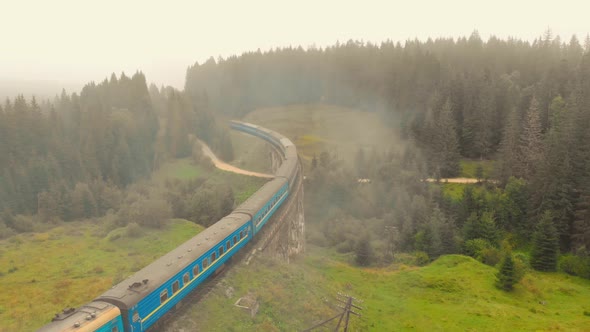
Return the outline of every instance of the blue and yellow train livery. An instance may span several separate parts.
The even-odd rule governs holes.
[[[100,296],[99,300],[113,304],[120,308],[125,326],[129,326],[131,331],[144,331],[152,325],[209,276],[215,272],[221,265],[250,240],[251,236],[249,216],[241,214],[232,214],[222,219],[185,243],[136,273],[126,280]]]
[[[288,197],[301,169],[295,147],[290,140],[275,132],[255,125],[236,121],[231,121],[232,128],[260,137],[270,143],[281,154],[283,161],[276,173],[275,178],[264,184],[259,190],[227,216],[223,218],[199,234],[118,284],[90,303],[77,309],[69,309],[57,315],[52,322],[38,331],[43,332],[65,331],[134,332],[146,331],[217,270],[229,259],[249,242],[262,228]]]

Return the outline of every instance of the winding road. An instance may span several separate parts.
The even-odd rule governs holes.
[[[438,180],[438,182],[443,183],[455,183],[470,184],[482,182],[486,182],[483,180],[479,180],[475,178],[443,178]],[[425,180],[428,182],[437,182],[437,180],[433,178],[430,178]]]
[[[203,153],[211,159],[216,168],[226,171],[244,175],[257,177],[264,178],[274,178],[274,175],[269,174],[250,171],[239,168],[230,164],[226,163],[218,158],[209,147],[206,143],[199,139],[197,140],[201,145]],[[471,184],[480,182],[484,181],[473,178],[442,178],[438,182],[443,183],[456,183]],[[429,178],[424,181],[431,182],[437,182],[435,178]]]
[[[244,170],[224,162],[218,158],[208,146],[204,141],[198,140],[201,145],[203,153],[211,159],[216,168],[226,171],[244,175],[257,177],[264,178],[274,178],[274,175]]]

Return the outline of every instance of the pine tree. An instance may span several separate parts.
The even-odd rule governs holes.
[[[492,152],[493,146],[493,121],[496,115],[496,110],[493,93],[490,87],[486,86],[482,86],[483,92],[482,91],[476,107],[478,113],[476,118],[477,128],[474,136],[474,140],[473,144],[479,157],[482,158],[486,157]]]
[[[500,197],[499,225],[504,229],[512,232],[516,232],[520,235],[526,236],[529,232],[530,229],[527,217],[528,203],[528,196],[526,182],[522,179],[518,179],[514,177],[510,177]]]
[[[512,291],[513,287],[517,282],[517,277],[516,268],[511,254],[509,251],[506,255],[500,266],[498,273],[496,275],[496,287],[506,291]]]
[[[568,147],[572,142],[571,134],[573,131],[569,122],[564,121],[568,111],[562,98],[557,96],[552,102],[550,108],[550,127],[544,142],[546,152],[543,160],[539,163],[538,170],[531,180],[530,188],[531,196],[531,206],[533,211],[543,211],[548,210],[552,211],[556,228],[560,237],[560,243],[563,250],[569,250],[571,227],[574,211],[574,200],[573,189],[571,159]]]
[[[519,115],[516,108],[513,108],[509,115],[506,125],[504,129],[502,141],[500,145],[499,175],[500,179],[505,184],[511,176],[516,174],[516,171],[518,163],[518,140],[520,128],[520,122]]]
[[[558,237],[557,232],[553,223],[553,217],[550,211],[545,211],[541,218],[540,222],[537,225],[535,233],[533,235],[533,247],[532,247],[530,263],[533,268],[540,271],[556,271],[559,244],[558,243]]]
[[[438,119],[434,125],[434,134],[432,144],[432,153],[434,157],[434,162],[440,170],[440,177],[452,177],[458,175],[460,169],[459,164],[460,157],[458,141],[455,126],[455,120],[453,119],[452,108],[449,100],[447,100],[440,111]]]
[[[358,241],[356,248],[355,253],[356,254],[355,261],[359,266],[366,266],[370,265],[373,258],[373,254],[368,235]]]
[[[574,125],[570,125],[572,138],[568,145],[570,151],[571,161],[571,180],[573,184],[573,190],[575,198],[573,227],[572,236],[574,248],[577,250],[590,250],[590,205],[590,130],[588,129],[590,126],[590,53],[585,53],[580,64],[575,90],[572,97],[571,114],[571,120]]]
[[[463,232],[465,240],[477,239],[478,238],[483,239],[487,241],[492,245],[496,245],[499,235],[496,226],[495,222],[495,218],[492,212],[485,211],[480,217],[475,212],[471,214],[463,226]]]
[[[539,109],[539,104],[536,98],[534,96],[531,101],[529,109],[528,109],[519,142],[519,153],[518,174],[526,179],[530,179],[533,175],[543,157],[542,130]]]

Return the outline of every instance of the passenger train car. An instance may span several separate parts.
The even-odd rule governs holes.
[[[256,235],[288,197],[300,171],[298,158],[295,147],[290,140],[275,132],[252,124],[232,120],[231,128],[262,138],[270,143],[283,157],[283,162],[275,174],[275,178],[271,180],[232,212],[199,234],[139,271],[101,295],[92,302],[77,309],[68,309],[56,315],[51,323],[38,330],[39,332],[68,331],[135,332],[147,330],[218,269]]]

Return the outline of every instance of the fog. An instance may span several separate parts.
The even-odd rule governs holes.
[[[387,39],[403,41],[415,37],[422,39],[441,36],[467,36],[476,28],[485,40],[491,35],[532,40],[549,28],[566,40],[576,33],[582,41],[589,30],[582,1],[561,1],[558,7],[552,2],[527,1],[502,1],[488,2],[489,6],[471,1],[456,0],[441,2],[420,1],[397,3],[393,1],[365,1],[361,6],[358,2],[326,1],[319,2],[308,0],[292,2],[262,1],[170,1],[165,3],[148,1],[130,1],[122,2],[111,0],[97,2],[58,0],[49,2],[28,0],[4,2],[2,8],[3,18],[0,22],[0,29],[4,46],[0,55],[0,81],[52,81],[69,88],[91,81],[99,81],[113,73],[143,71],[151,82],[183,88],[186,68],[196,61],[203,62],[209,57],[228,56],[258,49],[265,50],[289,45],[324,46],[351,39],[377,42]]]

